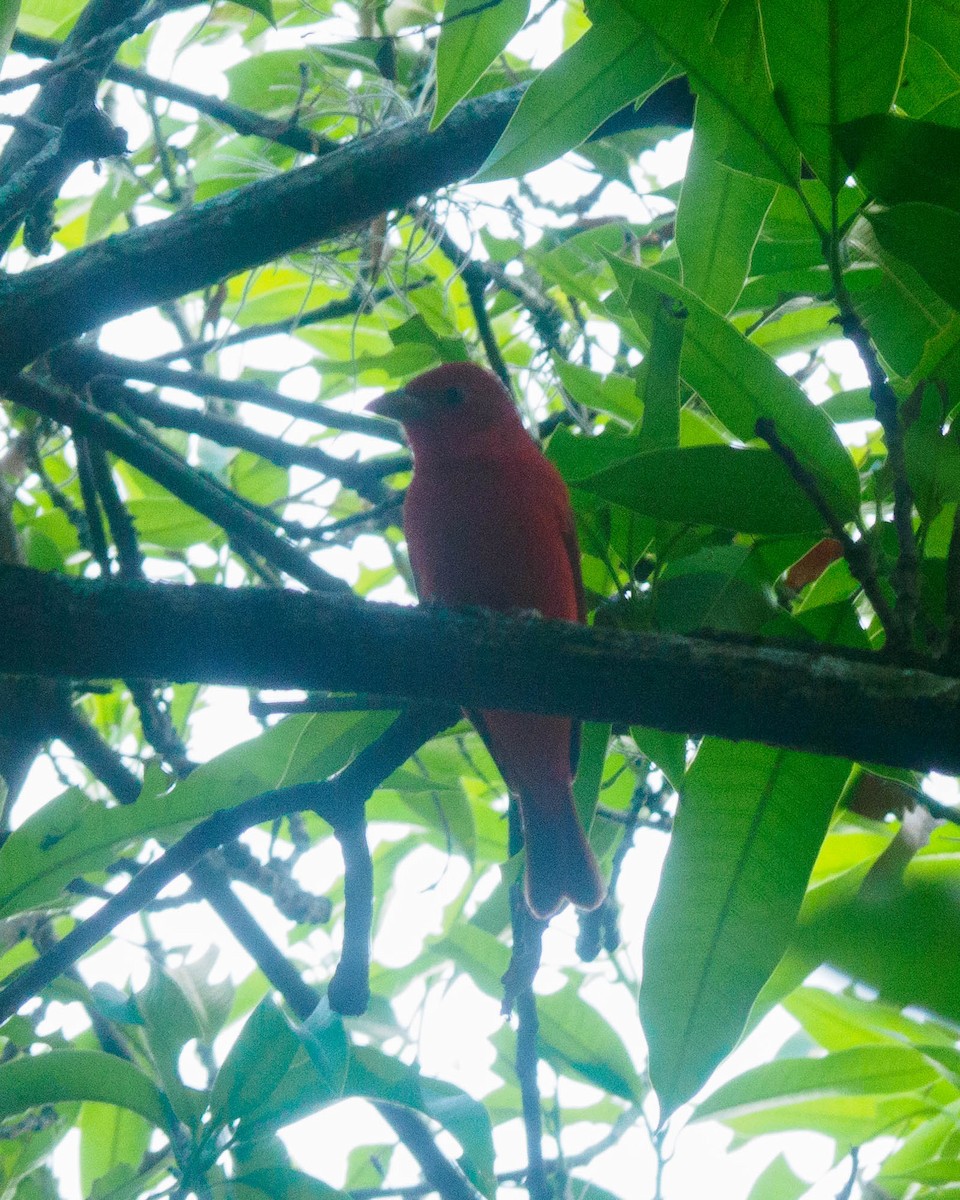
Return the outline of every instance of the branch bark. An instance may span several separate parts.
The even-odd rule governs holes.
[[[807,751],[911,768],[960,773],[960,679],[927,667],[894,668],[878,656],[804,647],[584,627],[565,623],[515,619],[480,610],[417,609],[266,588],[247,589],[74,580],[15,566],[0,567],[0,673],[81,678],[141,678],[207,682],[250,687],[323,689],[384,694],[458,705],[570,714],[588,719],[641,724],[672,731],[753,740]]]
[[[92,244],[58,260],[5,280],[0,291],[0,380],[7,379],[51,348],[124,314],[173,299],[317,241],[329,238],[476,172],[508,122],[525,88],[518,86],[464,102],[431,134],[428,115],[398,124],[368,137],[360,138],[306,166],[234,190],[171,217]],[[677,80],[650,98],[634,115],[634,127],[659,125],[675,117]]]

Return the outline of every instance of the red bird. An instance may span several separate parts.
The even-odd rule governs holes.
[[[497,377],[472,363],[448,363],[417,377],[401,390],[379,397],[368,409],[403,423],[414,457],[414,476],[405,498],[404,525],[419,598],[456,606],[479,606],[506,612],[535,610],[547,618],[584,622],[584,599],[574,521],[567,490],[558,472],[525,431],[508,392]],[[506,782],[519,803],[526,853],[525,894],[531,913],[547,920],[568,900],[583,909],[595,909],[603,900],[604,890],[595,859],[577,815],[572,790],[580,727],[568,718],[494,710],[469,714],[484,738]]]

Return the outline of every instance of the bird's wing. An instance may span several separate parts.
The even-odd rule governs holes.
[[[578,620],[582,623],[586,623],[586,605],[578,540],[576,535],[575,520],[572,508],[568,501],[562,532],[563,543],[569,562],[575,590]],[[571,725],[570,764],[572,778],[576,776],[579,760],[581,744],[581,722],[574,720]]]

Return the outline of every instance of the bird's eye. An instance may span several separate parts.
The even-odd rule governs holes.
[[[451,406],[455,406],[463,403],[465,399],[465,394],[462,388],[458,387],[451,387],[442,392],[442,398],[445,404]]]

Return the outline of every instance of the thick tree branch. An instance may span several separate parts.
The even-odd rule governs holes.
[[[42,152],[48,136],[44,131],[47,127],[61,127],[69,117],[93,111],[99,80],[122,43],[163,13],[163,6],[136,0],[92,0],[85,7],[50,67],[49,77],[28,110],[29,121],[19,124],[0,154],[0,184],[9,187],[37,154]],[[51,179],[45,177],[32,180],[22,200],[27,204],[38,201],[49,188],[50,199],[76,163],[66,161],[62,170]],[[7,249],[17,228],[25,204],[20,203],[0,212],[0,248]]]
[[[0,672],[81,678],[139,677],[245,686],[387,693],[481,709],[491,707],[569,714],[589,719],[642,724],[679,732],[704,733],[913,768],[960,772],[960,679],[921,667],[897,669],[876,656],[814,648],[580,627],[563,623],[516,619],[480,610],[413,609],[271,589],[245,589],[72,580],[15,566],[0,567]]]
[[[463,102],[434,133],[429,132],[429,115],[396,125],[350,143],[307,166],[226,193],[171,217],[89,245],[59,260],[8,279],[0,291],[0,379],[6,379],[51,348],[119,316],[175,298],[309,244],[332,237],[476,172],[506,125],[524,91],[522,85]],[[677,108],[671,91],[665,106],[656,93],[634,115],[634,127],[660,125]]]

